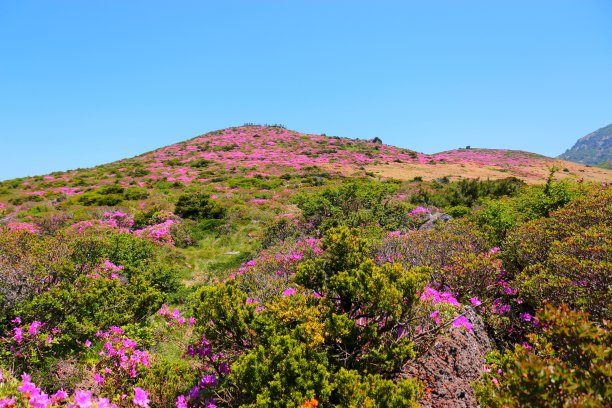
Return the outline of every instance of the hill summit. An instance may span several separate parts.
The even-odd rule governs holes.
[[[607,181],[611,179],[610,171],[521,151],[497,149],[462,148],[434,154],[426,154],[385,144],[377,138],[367,140],[317,134],[300,133],[281,126],[245,125],[213,131],[186,141],[161,148],[141,155],[88,169],[80,169],[54,173],[50,175],[17,179],[25,193],[42,195],[50,192],[68,195],[80,194],[94,187],[118,185],[124,188],[155,188],[160,183],[190,184],[196,182],[208,184],[220,182],[230,175],[238,177],[276,177],[295,174],[316,174],[322,172],[344,176],[366,176],[410,180],[417,178],[424,180],[446,179],[455,180],[470,178],[497,179],[516,177],[532,184],[544,183],[551,167],[559,168],[558,177],[565,178],[582,179],[586,181]]]

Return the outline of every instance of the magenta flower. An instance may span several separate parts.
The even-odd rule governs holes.
[[[441,320],[439,316],[439,312],[440,311],[436,310],[430,314],[430,318],[434,319],[434,320],[436,324],[440,324]]]
[[[188,408],[187,399],[184,395],[179,395],[176,402],[176,408]]]
[[[21,343],[21,342],[23,339],[23,329],[19,327],[17,327],[13,329],[14,333],[13,338],[17,343]]]
[[[283,296],[287,297],[292,295],[292,294],[296,293],[296,289],[292,288],[288,288],[283,292]]]
[[[0,408],[11,408],[15,406],[15,398],[13,397],[10,398],[6,397],[1,399],[0,400]]]
[[[134,396],[133,401],[134,405],[146,408],[149,408],[149,403],[148,394],[146,391],[139,387],[135,387],[134,390]]]
[[[193,316],[191,317],[190,317],[188,321],[190,326],[194,326],[196,320]]]
[[[59,402],[67,398],[68,396],[68,394],[63,390],[61,389],[51,396],[51,399],[57,402]]]
[[[43,324],[39,321],[33,321],[30,325],[30,326],[28,331],[30,335],[36,335],[38,331],[38,330],[42,325]]]
[[[99,384],[103,384],[106,378],[99,374],[101,373],[96,373],[94,377],[94,381]]]
[[[84,346],[87,348],[91,347],[92,344],[90,340],[88,339],[84,342]]]
[[[457,328],[463,326],[467,331],[472,332],[472,325],[469,321],[465,316],[459,316],[453,321],[452,325]]]
[[[469,301],[473,304],[472,305],[476,306],[480,306],[482,304],[481,301],[477,298],[479,297],[473,297],[469,299],[471,300]]]
[[[199,387],[202,388],[214,387],[217,385],[218,381],[217,377],[215,375],[209,374],[211,375],[204,375],[201,379],[199,383]]]
[[[93,403],[91,399],[91,393],[87,391],[76,391],[74,401],[76,407],[81,408],[93,408]]]

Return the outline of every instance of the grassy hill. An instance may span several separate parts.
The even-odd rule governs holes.
[[[297,133],[279,126],[248,125],[216,131],[135,157],[95,167],[0,182],[0,406],[110,406],[106,398],[123,407],[221,407],[414,406],[418,400],[427,406],[477,405],[500,406],[519,399],[522,405],[560,406],[568,394],[577,407],[605,397],[609,359],[610,271],[612,190],[605,182],[612,172],[519,151],[480,149],[461,149],[428,155],[371,141]],[[539,374],[544,370],[556,375],[554,384]],[[432,366],[440,376],[429,375]]]

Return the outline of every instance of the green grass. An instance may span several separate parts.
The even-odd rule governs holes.
[[[258,240],[249,236],[254,230],[253,225],[240,226],[229,234],[220,235],[216,233],[209,233],[195,246],[179,250],[186,260],[187,268],[181,277],[187,287],[199,286],[212,283],[226,278],[230,270],[238,267],[252,256],[254,251],[258,246]]]

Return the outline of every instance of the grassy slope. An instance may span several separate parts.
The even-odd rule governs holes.
[[[183,277],[187,285],[210,282],[220,271],[238,265],[255,250],[265,222],[280,215],[295,212],[289,200],[296,192],[311,188],[321,180],[334,174],[341,176],[377,176],[408,180],[417,176],[430,180],[446,176],[452,179],[466,178],[499,179],[514,176],[531,183],[544,182],[551,166],[559,167],[558,176],[591,181],[607,181],[612,179],[612,171],[585,166],[524,152],[503,150],[461,149],[429,155],[363,140],[302,134],[279,127],[245,126],[216,131],[142,155],[89,169],[80,169],[43,176],[11,180],[0,183],[0,221],[37,219],[67,210],[75,221],[95,218],[111,206],[83,206],[83,198],[97,194],[103,186],[118,186],[128,191],[148,194],[147,198],[125,199],[118,206],[131,213],[151,208],[173,209],[173,203],[178,195],[190,191],[205,191],[225,206],[234,208],[229,225],[234,227],[225,234],[205,233],[197,246],[180,250],[187,262]]]

